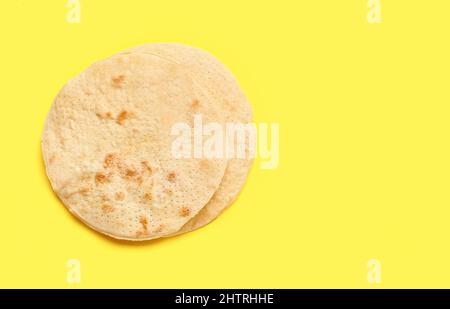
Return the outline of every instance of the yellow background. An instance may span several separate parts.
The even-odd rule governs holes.
[[[390,287],[450,287],[450,149],[449,145],[450,127],[450,0],[382,0],[382,24],[367,23],[367,0],[251,1],[139,1],[81,0],[81,24],[66,23],[66,1],[8,0],[0,5],[1,52],[0,65],[1,137],[0,228],[1,242],[0,287],[86,287],[213,288]],[[244,190],[237,202],[213,224],[187,235],[140,244],[113,241],[90,230],[73,218],[53,194],[45,176],[40,151],[40,136],[44,120],[54,97],[63,84],[94,61],[138,44],[161,41],[181,42],[206,49],[227,64],[236,75],[252,104],[256,122],[280,122],[280,166],[275,170],[261,170],[257,159]],[[71,257],[81,261],[81,284],[66,283],[66,263]],[[367,260],[377,258],[382,266],[382,283],[370,284],[367,280]]]

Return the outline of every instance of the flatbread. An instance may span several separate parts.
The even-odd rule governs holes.
[[[242,123],[244,124],[252,122],[252,112],[251,107],[245,95],[241,89],[236,79],[228,68],[212,55],[200,49],[177,43],[156,43],[142,45],[125,51],[125,53],[143,53],[155,55],[178,64],[188,69],[194,75],[201,85],[205,88],[224,113],[227,122]],[[186,233],[201,227],[207,224],[213,220],[234,201],[246,182],[247,176],[253,162],[253,159],[242,159],[234,158],[229,160],[224,177],[218,189],[205,207],[193,218],[182,227],[176,234]],[[246,143],[246,153],[250,152]]]
[[[172,143],[176,137],[170,134],[174,123],[192,123],[194,114],[201,114],[204,122],[216,122],[223,124],[225,117],[218,104],[185,67],[149,54],[134,53],[130,54],[119,54],[95,63],[65,85],[56,98],[46,120],[42,138],[42,149],[47,173],[54,191],[71,212],[95,230],[116,238],[132,240],[145,240],[166,236],[178,231],[208,203],[222,180],[227,163],[226,159],[176,159],[170,153]]]

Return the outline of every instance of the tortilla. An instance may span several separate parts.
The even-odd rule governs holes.
[[[172,143],[176,137],[171,134],[171,128],[176,123],[192,124],[194,114],[201,114],[204,122],[216,122],[223,124],[226,117],[210,94],[185,67],[150,54],[133,53],[129,54],[119,54],[95,63],[64,86],[56,98],[46,120],[42,138],[42,149],[47,173],[54,191],[71,212],[95,230],[116,238],[132,240],[145,240],[166,236],[178,231],[206,205],[220,185],[227,163],[227,159],[175,159],[170,152]]]

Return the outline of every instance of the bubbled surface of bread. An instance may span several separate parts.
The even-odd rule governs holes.
[[[170,235],[178,231],[209,202],[220,185],[227,165],[227,159],[177,159],[170,154],[172,141],[177,137],[170,135],[172,124],[180,122],[192,125],[194,114],[201,114],[204,122],[217,122],[223,124],[227,117],[213,96],[189,69],[178,64],[150,54],[132,53],[116,55],[95,63],[66,84],[57,96],[48,115],[42,137],[42,149],[47,173],[54,191],[71,212],[95,230],[116,238],[134,240],[151,239]]]

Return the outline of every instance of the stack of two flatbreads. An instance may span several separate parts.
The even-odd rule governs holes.
[[[209,223],[234,201],[244,184],[252,162],[250,158],[246,159],[197,156],[174,156],[173,150],[174,140],[180,137],[173,134],[174,126],[179,123],[191,129],[194,125],[194,115],[200,115],[203,123],[217,123],[223,127],[228,123],[249,123],[252,119],[251,108],[232,73],[219,61],[208,53],[193,47],[171,43],[158,43],[136,47],[95,63],[66,84],[57,96],[46,120],[42,140],[42,149],[47,173],[54,191],[72,213],[93,229],[115,238],[131,240],[146,240],[170,236],[191,231]]]

